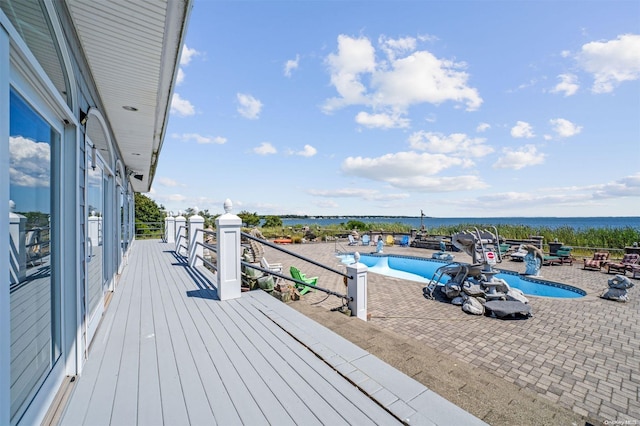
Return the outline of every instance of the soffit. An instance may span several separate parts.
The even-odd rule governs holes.
[[[67,0],[67,6],[98,92],[105,117],[111,127],[117,148],[120,152],[125,166],[135,174],[142,175],[142,180],[131,178],[135,192],[148,192],[151,186],[169,115],[170,100],[190,7],[190,0],[165,0],[143,1],[117,0],[106,1],[84,0]],[[135,107],[136,111],[127,110],[122,107]]]

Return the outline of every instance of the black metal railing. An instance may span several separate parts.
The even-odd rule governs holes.
[[[281,252],[319,267],[348,279],[353,279],[352,276],[301,255],[285,249],[282,247],[270,242],[247,233],[241,232],[242,237],[252,240],[270,247]],[[308,283],[280,273],[260,267],[255,264],[241,260],[242,265],[277,277],[283,279],[308,287],[311,287],[316,290],[339,297],[346,300],[352,300],[348,295],[324,288],[316,286],[310,286]]]

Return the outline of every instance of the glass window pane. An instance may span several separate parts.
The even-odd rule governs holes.
[[[11,365],[11,417],[15,415],[38,387],[51,368],[55,357],[60,354],[54,353],[56,346],[53,342],[54,315],[59,314],[59,309],[53,307],[55,284],[52,278],[52,252],[55,246],[52,236],[52,195],[51,183],[53,150],[59,142],[60,136],[42,117],[12,89],[10,95],[10,197],[15,206],[10,222],[11,248],[10,253]]]
[[[0,0],[0,7],[10,20],[59,92],[67,101],[70,106],[70,99],[68,87],[69,81],[63,63],[61,54],[45,8],[41,0]]]

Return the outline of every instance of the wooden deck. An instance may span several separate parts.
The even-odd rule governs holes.
[[[165,425],[358,424],[484,424],[479,420],[358,347],[261,291],[243,293],[241,298],[222,302],[217,300],[213,275],[206,271],[190,269],[182,258],[174,254],[172,245],[153,240],[135,242],[126,268],[94,340],[86,366],[76,385],[61,419],[63,425]]]

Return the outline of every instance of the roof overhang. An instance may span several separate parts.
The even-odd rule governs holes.
[[[101,1],[89,0],[66,0],[68,10],[98,93],[103,114],[107,119],[123,162],[132,175],[131,182],[135,192],[148,192],[151,187],[169,116],[172,95],[191,6],[191,0],[156,0],[147,2],[124,0]]]

